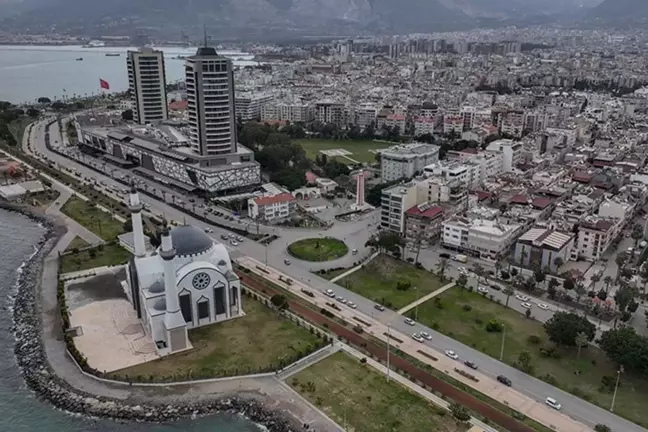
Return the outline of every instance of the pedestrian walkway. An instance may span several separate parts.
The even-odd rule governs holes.
[[[330,280],[331,283],[335,283],[336,281],[340,280],[356,271],[360,270],[364,266],[370,262],[380,254],[379,252],[376,252],[369,257],[369,258],[359,265],[337,276]]]
[[[304,360],[290,366],[286,369],[282,371],[278,374],[278,379],[285,380],[291,376],[296,374],[335,353],[339,351],[341,347],[339,343],[335,343],[315,353]]]
[[[438,406],[449,410],[450,403],[428,391],[401,375],[393,371],[389,371],[389,377],[409,389]],[[359,359],[366,359],[366,364],[386,375],[388,374],[387,367],[380,363],[368,357],[346,344],[340,344],[343,351]],[[475,426],[480,426],[485,432],[498,432],[497,430],[487,425],[474,417],[471,417],[470,423]]]
[[[420,298],[414,302],[409,304],[397,311],[398,314],[402,315],[410,310],[441,294],[451,288],[457,285],[453,282],[446,285],[427,295]]]
[[[442,355],[432,348],[414,341],[409,335],[403,334],[381,322],[356,310],[346,309],[339,310],[330,308],[326,306],[328,299],[323,293],[302,282],[294,281],[290,285],[283,282],[290,278],[286,275],[273,268],[266,268],[258,261],[250,257],[244,257],[237,261],[262,278],[268,279],[290,291],[301,299],[314,304],[318,308],[325,308],[333,314],[349,322],[354,322],[359,319],[368,324],[364,331],[384,342],[388,341],[387,333],[391,333],[392,338],[389,340],[394,348],[402,351],[425,364],[429,365],[462,383],[527,416],[553,430],[560,432],[581,432],[592,431],[587,426],[558,411],[552,410],[541,403],[513,389],[502,385],[491,377],[475,371],[468,371],[479,380],[474,382],[459,373],[454,369],[463,370],[465,369],[455,361]],[[314,297],[304,294],[303,290],[310,291]],[[397,343],[394,338],[404,341]],[[263,268],[266,272],[261,272],[258,268]]]
[[[48,215],[57,217],[63,220],[68,228],[68,233],[65,235],[72,233],[74,239],[74,236],[78,236],[91,245],[98,245],[103,244],[106,242],[95,234],[86,228],[63,213],[60,210],[65,203],[71,198],[72,193],[64,189],[60,189],[61,194],[59,198],[47,208],[46,213]]]

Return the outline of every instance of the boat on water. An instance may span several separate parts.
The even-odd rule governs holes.
[[[178,56],[174,57],[174,59],[184,60],[187,57],[182,55],[176,55]]]
[[[106,53],[105,56],[114,57],[112,56],[116,57],[120,56],[120,53]]]
[[[80,57],[75,60],[77,61],[83,61],[83,59],[84,58]]]

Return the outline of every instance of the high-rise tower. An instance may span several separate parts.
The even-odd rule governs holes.
[[[141,48],[139,51],[127,51],[127,61],[130,93],[133,104],[133,111],[134,119],[138,124],[156,123],[167,119],[168,115],[164,58],[162,51],[157,51],[150,48]]]
[[[185,58],[186,90],[187,92],[191,147],[202,156],[218,155],[235,153],[237,149],[237,138],[233,70],[231,60],[218,54],[214,48],[205,46],[198,49],[196,55]]]

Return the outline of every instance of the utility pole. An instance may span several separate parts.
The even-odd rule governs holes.
[[[391,338],[390,331],[390,325],[392,324],[388,324],[388,338],[387,357],[387,381],[390,381],[390,342]]]
[[[505,335],[506,329],[505,331],[505,327],[503,324],[503,332],[501,348],[500,357],[500,361],[503,361],[504,349],[505,339]]]
[[[418,321],[418,303],[420,299],[420,291],[416,288],[418,287],[414,287],[414,291],[415,289],[417,293],[417,297],[415,309],[415,321]]]

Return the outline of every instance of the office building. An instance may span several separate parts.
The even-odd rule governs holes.
[[[186,89],[188,104],[188,112],[190,131],[189,141],[192,149],[202,156],[236,153],[237,146],[236,117],[233,70],[231,60],[218,54],[213,47],[200,47],[195,55],[185,58]]]
[[[143,47],[140,51],[127,51],[127,66],[129,82],[129,88],[133,112],[134,122],[141,124],[157,123],[166,120],[168,116],[167,107],[165,69],[163,52]]]
[[[414,143],[410,144],[403,144],[390,147],[381,152],[381,156],[382,182],[388,182],[404,178],[411,178],[417,173],[422,172],[425,167],[439,160],[439,147],[435,145],[420,143]]]

